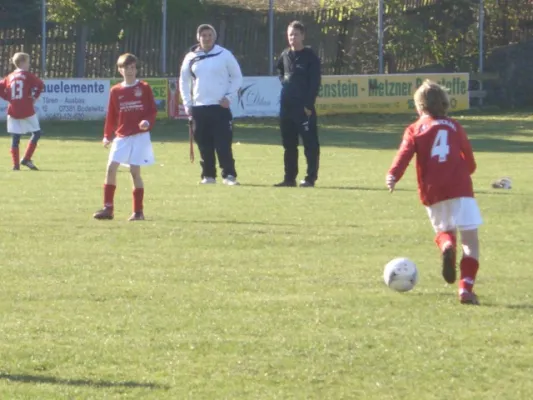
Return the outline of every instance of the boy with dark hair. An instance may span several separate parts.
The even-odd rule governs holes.
[[[300,183],[300,187],[313,187],[318,177],[320,149],[318,137],[315,104],[321,81],[320,60],[311,48],[304,46],[305,32],[304,25],[298,21],[293,21],[288,26],[287,33],[289,48],[283,51],[278,60],[277,67],[282,85],[280,104],[280,127],[284,152],[284,167],[285,173],[283,181],[274,186],[281,187],[295,187],[298,173],[298,153],[299,135],[302,138],[307,165],[307,175]]]
[[[143,206],[144,186],[141,176],[141,166],[151,165],[155,162],[150,135],[150,131],[155,123],[157,110],[152,90],[148,83],[136,79],[137,69],[137,58],[132,54],[127,53],[120,56],[117,62],[118,71],[124,78],[123,82],[111,88],[107,114],[105,122],[103,143],[106,148],[111,145],[104,187],[104,207],[93,215],[95,219],[114,219],[114,195],[116,187],[116,177],[119,165],[129,166],[134,185],[133,194],[133,213],[128,221],[144,220]],[[114,139],[113,134],[117,135]]]
[[[419,193],[421,201],[426,207],[431,222],[436,233],[435,241],[442,254],[442,274],[446,282],[454,283],[456,279],[456,230],[460,230],[463,254],[460,264],[459,299],[462,304],[479,304],[473,288],[479,266],[479,251],[478,228],[483,222],[474,194],[471,176],[475,171],[476,164],[471,146],[463,127],[456,121],[446,116],[450,105],[447,90],[432,81],[426,81],[415,91],[414,100],[420,118],[406,129],[400,147],[386,178],[386,185],[392,193],[396,184],[402,177],[412,158],[416,153],[416,165]]]

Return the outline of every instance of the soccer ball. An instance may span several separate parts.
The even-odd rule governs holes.
[[[386,285],[393,290],[400,292],[404,292],[412,290],[418,281],[418,271],[414,262],[406,258],[395,258],[388,263],[385,267],[383,276]]]

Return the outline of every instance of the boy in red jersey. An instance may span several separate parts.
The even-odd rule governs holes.
[[[446,282],[454,283],[456,279],[456,231],[460,230],[463,254],[460,264],[459,299],[462,304],[478,304],[478,298],[472,290],[479,266],[479,246],[477,228],[483,223],[474,195],[471,175],[475,172],[476,164],[471,146],[463,127],[456,121],[446,116],[450,104],[446,89],[431,81],[425,81],[417,90],[414,96],[415,104],[420,118],[406,129],[400,147],[386,178],[386,183],[390,191],[394,190],[396,184],[402,177],[412,158],[416,154],[416,165],[419,193],[421,201],[425,206],[436,234],[435,241],[441,252],[443,261],[442,274]]]
[[[151,165],[155,162],[149,130],[154,126],[157,110],[151,87],[145,82],[136,79],[137,69],[137,59],[134,55],[126,53],[120,56],[117,62],[118,70],[125,80],[121,83],[111,87],[108,109],[105,123],[103,143],[106,149],[111,143],[111,147],[104,186],[104,207],[93,215],[95,219],[114,219],[114,195],[116,187],[116,176],[120,164],[129,166],[134,185],[133,194],[133,213],[129,219],[131,221],[144,220],[143,207],[144,187],[141,175],[141,166]],[[116,137],[112,139],[115,132]]]
[[[28,54],[24,53],[17,53],[13,56],[12,61],[16,70],[0,81],[0,97],[9,102],[7,120],[7,132],[12,135],[11,153],[13,165],[13,170],[20,170],[20,164],[24,165],[32,170],[38,170],[31,160],[36,148],[41,135],[40,125],[33,105],[40,95],[44,88],[44,83],[37,77],[28,71],[30,66],[30,58]],[[21,136],[28,133],[32,134],[24,155],[23,159],[20,161],[19,147]]]

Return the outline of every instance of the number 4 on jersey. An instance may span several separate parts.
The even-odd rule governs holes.
[[[439,130],[436,136],[431,149],[431,158],[438,156],[439,163],[446,162],[448,154],[449,154],[450,150],[448,143],[448,130]]]

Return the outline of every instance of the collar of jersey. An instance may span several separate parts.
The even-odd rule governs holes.
[[[133,84],[129,85],[125,84],[124,80],[121,84],[122,87],[132,87],[138,84],[139,82],[139,81],[137,78],[136,80]]]

